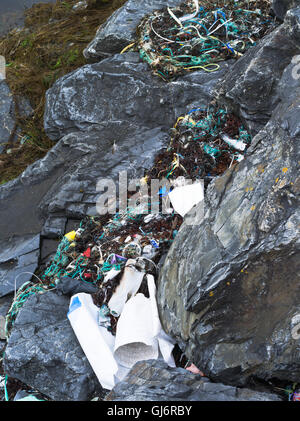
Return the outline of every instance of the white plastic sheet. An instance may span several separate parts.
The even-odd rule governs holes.
[[[243,152],[245,150],[246,146],[246,145],[243,141],[234,139],[229,137],[229,136],[225,134],[221,134],[220,137],[230,146],[234,148],[239,151]]]
[[[175,211],[183,217],[190,211],[193,207],[204,199],[204,191],[202,183],[196,183],[188,185],[177,187],[170,192],[169,195],[170,200]]]
[[[144,272],[139,271],[134,267],[135,261],[134,259],[128,259],[124,271],[121,281],[115,292],[109,301],[108,305],[111,311],[118,315],[122,313],[123,309],[128,297],[133,296],[139,289],[145,274]]]
[[[138,361],[162,357],[169,365],[174,367],[175,363],[172,354],[174,342],[162,329],[158,313],[156,301],[156,289],[153,275],[147,275],[148,288],[150,297],[146,298],[143,294],[138,294],[129,299],[125,304],[117,325],[117,329],[115,337],[103,327],[99,326],[97,322],[98,307],[94,305],[91,295],[83,293],[76,294],[71,299],[68,315],[69,320],[82,348],[103,388],[111,390],[116,383],[124,378],[132,366]]]
[[[172,351],[174,344],[168,336],[163,332],[159,318],[156,300],[156,289],[154,279],[152,275],[147,275],[147,281],[149,293],[149,299],[142,294],[138,294],[130,299],[126,304],[118,322],[117,327],[115,350],[115,356],[118,362],[126,367],[131,367],[137,362],[141,360],[154,359],[158,359],[160,351],[165,361],[171,366],[175,366],[174,360],[172,356]]]
[[[98,309],[94,304],[90,294],[80,293],[75,295],[71,298],[71,302],[68,314],[68,318],[80,344],[96,375],[103,388],[111,390],[115,383],[114,375],[118,372],[118,366],[113,355],[113,351],[115,338],[107,329],[98,325],[97,320]]]

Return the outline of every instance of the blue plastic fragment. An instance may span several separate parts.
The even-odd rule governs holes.
[[[68,315],[72,313],[74,311],[82,306],[82,305],[78,297],[74,297],[76,298],[73,298],[72,302],[69,308],[69,310],[67,314]]]

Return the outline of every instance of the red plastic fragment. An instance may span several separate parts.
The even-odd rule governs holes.
[[[83,256],[87,257],[88,258],[92,257],[91,256],[91,248],[89,247],[84,253],[83,251]]]

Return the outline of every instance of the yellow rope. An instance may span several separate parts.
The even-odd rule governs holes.
[[[119,53],[122,54],[129,49],[135,45],[135,43],[132,43],[128,45]]]
[[[184,119],[185,118],[181,116],[181,117],[178,118],[174,126],[174,128],[176,128],[179,122],[180,121]]]

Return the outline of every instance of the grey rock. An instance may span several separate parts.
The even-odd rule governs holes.
[[[134,41],[136,34],[136,29],[142,18],[155,10],[163,9],[167,6],[172,7],[177,6],[182,3],[182,0],[169,0],[167,5],[165,1],[159,0],[144,0],[141,8],[140,0],[128,0],[121,8],[114,12],[111,16],[98,30],[95,37],[83,52],[86,59],[99,60],[106,57],[120,52],[125,46]]]
[[[104,401],[279,401],[282,399],[273,393],[257,392],[248,389],[242,389],[218,383],[213,383],[207,378],[189,372],[182,368],[171,368],[164,362],[160,360],[148,360],[136,363],[124,380],[116,385],[106,397]]]
[[[5,318],[8,311],[12,303],[13,299],[13,294],[9,295],[7,295],[1,298],[0,299],[0,316],[4,317]]]
[[[194,226],[183,224],[169,252],[160,276],[158,292],[161,320],[166,331],[175,337],[189,358],[214,380],[236,385],[246,385],[252,376],[265,380],[275,379],[298,382],[300,375],[300,358],[297,325],[300,321],[299,261],[299,203],[300,181],[298,167],[300,159],[299,141],[300,137],[300,78],[294,79],[294,65],[290,64],[285,69],[276,89],[279,101],[268,124],[253,139],[247,158],[210,184],[206,194],[204,219],[194,220]]]
[[[23,237],[18,236],[13,238],[9,241],[3,241],[0,245],[0,298],[18,289],[22,284],[30,280],[38,265],[39,258],[40,234],[34,236],[30,235]]]
[[[6,145],[9,143],[14,132],[16,122],[15,121],[15,106],[12,94],[7,84],[4,80],[0,80],[0,154],[4,151]]]
[[[67,317],[69,298],[60,296],[53,292],[48,292],[41,294],[36,294],[29,297],[21,309],[15,321],[13,329],[5,350],[4,369],[8,376],[17,379],[47,396],[51,399],[58,401],[82,401],[89,400],[95,393],[100,394],[102,389],[87,359],[80,346]]]
[[[58,238],[62,236],[65,232],[65,228],[67,220],[67,218],[65,217],[53,216],[49,216],[44,225],[42,230],[41,235],[48,238]]]
[[[272,9],[276,17],[280,19],[281,20],[283,20],[285,16],[287,11],[290,9],[300,5],[300,1],[298,0],[273,0],[272,5]]]
[[[57,248],[61,240],[57,239],[47,238],[42,238],[41,240],[40,255],[40,263],[43,264],[48,264],[54,257],[57,251]]]
[[[122,55],[116,55],[99,63],[84,66],[61,78],[47,91],[44,124],[47,135],[53,140],[59,139],[67,134],[85,130],[89,127],[107,122],[115,123],[120,122],[131,122],[146,128],[162,127],[168,130],[178,115],[194,104],[201,106],[207,103],[211,97],[212,89],[216,83],[224,74],[230,65],[223,63],[221,71],[210,74],[206,74],[202,71],[187,75],[179,80],[168,84],[156,77],[153,77],[147,65],[140,61],[138,53],[129,53]]]
[[[140,62],[138,54],[129,53],[104,60],[98,64],[88,65],[58,80],[47,94],[47,104],[45,116],[45,125],[48,135],[53,139],[60,139],[45,157],[31,165],[16,179],[0,187],[0,226],[2,237],[7,238],[14,234],[23,235],[42,232],[43,236],[53,238],[62,231],[65,218],[74,220],[92,212],[101,193],[96,188],[97,182],[102,178],[118,181],[120,171],[128,171],[128,178],[140,178],[146,168],[150,167],[157,152],[169,142],[168,130],[174,123],[179,115],[188,111],[196,106],[206,106],[211,99],[214,88],[230,67],[230,63],[222,63],[220,71],[211,74],[196,72],[185,76],[178,81],[167,84],[151,75],[146,64]],[[113,154],[114,142],[117,147]]]
[[[274,109],[280,100],[277,90],[277,86],[285,68],[289,65],[294,57],[300,54],[300,8],[289,10],[286,16],[284,23],[268,35],[258,42],[257,46],[250,49],[234,65],[231,72],[229,72],[219,92],[219,101],[225,101],[244,121],[251,134],[255,135],[263,128],[270,118]]]

